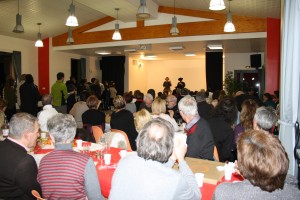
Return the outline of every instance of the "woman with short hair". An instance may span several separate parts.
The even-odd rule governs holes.
[[[113,100],[114,110],[112,114],[111,113],[111,118],[110,123],[111,129],[117,129],[122,131],[126,133],[128,137],[132,150],[136,151],[136,144],[135,140],[136,140],[138,134],[135,128],[133,114],[129,111],[125,109],[125,107],[126,103],[123,97],[119,95],[117,95]]]
[[[101,127],[104,132],[105,126],[105,115],[103,111],[98,110],[100,103],[99,99],[94,95],[90,95],[86,101],[87,107],[88,105],[89,110],[85,111],[82,115],[82,122],[84,125],[87,124],[93,126],[101,126]]]
[[[275,136],[259,130],[250,130],[252,131],[247,131],[239,136],[237,145],[238,155],[238,170],[245,180],[241,182],[231,183],[223,183],[217,186],[213,198],[214,200],[231,199],[239,200],[240,199],[261,199],[265,200],[278,199],[283,199],[288,200],[299,199],[300,195],[300,191],[294,186],[285,183],[286,178],[289,166],[289,160],[286,152],[279,139]]]

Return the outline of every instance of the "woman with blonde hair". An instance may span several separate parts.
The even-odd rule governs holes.
[[[174,130],[176,133],[179,129],[179,128],[174,118],[170,117],[169,115],[165,114],[166,112],[166,100],[164,100],[160,98],[157,98],[153,101],[152,106],[152,117],[155,118],[159,117],[166,120],[167,121],[171,123],[174,128]]]
[[[144,125],[152,119],[152,115],[145,109],[143,109],[141,110],[137,112],[136,111],[135,118],[135,126],[137,131],[139,132],[143,129]]]

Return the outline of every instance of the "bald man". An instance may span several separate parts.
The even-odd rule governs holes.
[[[148,193],[147,199],[159,199],[170,200],[174,199],[178,200],[191,199],[201,199],[201,194],[193,173],[185,161],[184,158],[187,148],[186,144],[178,140],[173,143],[174,133],[173,126],[168,122],[160,118],[156,118],[146,124],[137,138],[137,155],[130,155],[120,161],[113,177],[112,184],[112,188],[110,194],[109,199],[113,200],[124,199],[136,200],[145,199],[145,197]],[[177,159],[179,166],[179,171],[172,169],[172,167]]]

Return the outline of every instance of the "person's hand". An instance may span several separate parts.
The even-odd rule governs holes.
[[[173,152],[177,158],[178,162],[180,162],[184,160],[185,155],[187,151],[187,145],[184,143],[179,139],[175,139],[174,144],[174,148]]]
[[[239,170],[238,167],[238,163],[236,159],[235,162],[235,173],[241,175]]]
[[[174,111],[172,110],[168,110],[170,116],[172,119],[174,115]]]

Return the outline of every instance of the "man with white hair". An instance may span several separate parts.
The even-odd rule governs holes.
[[[253,121],[253,129],[256,130],[261,130],[267,133],[268,133],[272,132],[272,128],[273,128],[277,120],[276,112],[273,107],[259,107],[256,111]]]
[[[197,103],[194,97],[190,96],[191,95],[187,95],[181,99],[178,105],[180,113],[183,119],[186,123],[185,132],[187,135],[187,143],[188,147],[186,156],[191,157],[203,159],[213,160],[213,156],[214,142],[211,130],[209,125],[207,121],[200,116],[199,116],[197,108]]]
[[[152,113],[152,109],[151,106],[152,108],[153,96],[149,93],[147,93],[144,97],[144,102],[142,102],[139,108],[139,110],[143,109],[143,108],[150,112],[151,113]]]
[[[31,193],[31,190],[36,190],[41,193],[41,189],[39,184],[37,181],[37,174],[38,172],[37,165],[33,157],[27,153],[31,149],[35,147],[37,138],[39,137],[39,126],[37,118],[27,113],[17,113],[11,118],[10,123],[10,130],[9,137],[0,143],[1,160],[0,163],[0,199],[34,199]]]
[[[52,100],[52,96],[50,94],[46,94],[42,96],[42,98],[43,110],[38,113],[38,118],[40,126],[41,131],[43,131],[48,132],[47,123],[48,119],[49,119],[58,113],[56,109],[51,105]]]
[[[167,112],[170,116],[174,118],[177,123],[181,120],[182,120],[177,104],[177,100],[176,96],[172,95],[168,95],[166,99],[167,108]]]
[[[71,115],[60,113],[48,120],[48,128],[50,135],[55,139],[55,149],[44,157],[41,159],[38,175],[38,181],[42,187],[43,197],[47,199],[87,199],[103,199],[101,192],[97,174],[92,158],[87,155],[76,152],[72,150],[72,143],[76,133],[76,128],[77,126],[75,120]]]
[[[109,198],[111,200],[137,200],[144,199],[181,200],[192,200],[201,199],[201,194],[194,175],[184,159],[185,154],[187,149],[186,144],[179,140],[173,141],[174,137],[174,130],[172,124],[163,119],[157,118],[148,122],[144,127],[138,136],[137,141],[137,155],[131,155],[121,159],[113,176],[112,183],[112,187]],[[179,171],[172,169],[172,167],[177,159],[178,163]]]

